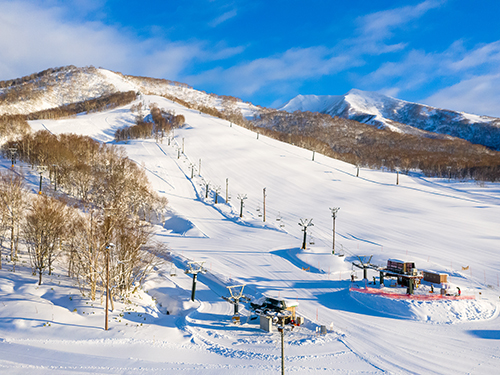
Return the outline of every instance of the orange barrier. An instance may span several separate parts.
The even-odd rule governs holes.
[[[350,292],[358,292],[368,294],[376,295],[388,298],[396,299],[419,300],[427,301],[438,300],[474,300],[476,296],[467,296],[463,295],[457,296],[449,296],[437,294],[429,295],[413,295],[393,293],[389,293],[379,289],[373,288],[364,288],[350,287]]]

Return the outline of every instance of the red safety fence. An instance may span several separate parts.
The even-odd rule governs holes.
[[[391,293],[386,292],[382,290],[374,288],[364,288],[350,287],[350,291],[358,292],[368,294],[376,295],[388,298],[396,299],[415,300],[421,300],[425,301],[434,300],[471,300],[475,299],[475,296],[467,295],[453,296],[455,295],[442,295],[438,293],[428,294],[430,295],[415,294],[411,295],[407,294]]]

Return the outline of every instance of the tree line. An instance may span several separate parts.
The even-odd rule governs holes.
[[[458,138],[450,139],[433,138],[395,132],[350,120],[318,113],[297,111],[290,113],[274,110],[264,110],[252,122],[247,122],[246,126],[270,136],[295,144],[356,165],[377,168],[399,169],[405,172],[412,170],[420,170],[428,176],[445,177],[460,179],[473,179],[485,181],[496,181],[500,179],[500,153]]]
[[[154,102],[150,107],[150,114],[144,118],[143,111],[143,105],[141,102],[131,107],[131,112],[137,112],[135,123],[135,125],[124,127],[116,131],[114,136],[116,141],[125,141],[130,139],[147,138],[153,137],[158,140],[163,138],[173,129],[181,127],[185,122],[185,117],[182,115],[175,115],[175,112],[161,109]]]
[[[125,295],[141,282],[158,260],[157,254],[165,250],[163,246],[152,241],[152,224],[160,222],[167,202],[155,194],[149,186],[144,170],[125,156],[123,149],[99,143],[87,137],[68,134],[54,135],[46,131],[40,131],[17,140],[19,159],[34,166],[44,167],[52,184],[43,189],[43,194],[30,194],[25,186],[24,177],[17,169],[0,172],[0,250],[4,248],[4,242],[9,244],[7,257],[15,266],[19,247],[24,245],[28,252],[33,272],[41,283],[43,274],[52,272],[54,259],[59,258],[65,264],[69,275],[77,280],[83,293],[93,299],[103,295],[105,286],[105,269],[108,259],[110,264],[110,275],[112,295]],[[2,150],[15,145],[7,143]]]
[[[55,119],[73,116],[77,114],[85,112],[88,113],[102,111],[114,108],[128,104],[135,100],[137,96],[134,91],[130,91],[126,92],[120,92],[104,95],[100,97],[83,101],[45,110],[43,110],[31,113],[26,116],[27,120],[50,119]]]

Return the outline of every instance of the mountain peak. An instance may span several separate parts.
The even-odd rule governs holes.
[[[393,98],[377,92],[364,91],[357,89],[352,89],[345,94],[338,96],[325,95],[321,96],[313,95],[301,95],[294,98],[279,109],[291,112],[296,110],[318,112],[353,120],[402,133],[423,134],[430,136],[428,132],[442,134],[457,137],[498,150],[500,150],[500,119],[486,116],[478,116],[460,112],[440,109],[425,105]]]

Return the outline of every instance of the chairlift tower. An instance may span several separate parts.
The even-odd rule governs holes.
[[[314,224],[312,224],[312,220],[314,219],[300,219],[300,221],[297,225],[301,226],[304,233],[303,241],[301,249],[306,249],[307,232],[307,228],[310,226],[314,226]]]
[[[332,254],[335,254],[335,222],[337,214],[340,209],[340,207],[333,207],[335,208],[330,208],[332,214],[333,222],[333,233],[332,250]]]
[[[367,270],[368,268],[373,269],[378,269],[378,266],[371,264],[371,260],[373,256],[374,255],[369,256],[368,260],[366,263],[365,260],[366,256],[361,257],[361,256],[356,255],[357,259],[358,257],[359,264],[355,262],[352,262],[353,266],[355,266],[358,268],[363,269],[363,279],[367,279]]]
[[[188,266],[189,268],[185,270],[186,275],[187,274],[193,274],[193,278],[191,300],[194,301],[195,297],[196,286],[196,282],[198,273],[202,273],[203,274],[207,272],[207,270],[203,268],[204,261],[200,262],[196,262],[192,261],[193,262],[188,262]]]
[[[12,168],[14,168],[15,160],[16,162],[17,147],[12,147],[7,149],[11,157],[12,164]]]
[[[246,284],[230,286],[227,287],[231,296],[230,297],[222,296],[223,299],[234,305],[234,313],[232,319],[234,324],[240,324],[239,303],[241,302],[239,301],[248,302],[252,299],[244,295],[243,296],[243,291]],[[236,291],[239,287],[239,291]]]
[[[40,175],[39,188],[39,192],[38,194],[42,195],[42,176],[43,172],[47,170],[47,167],[45,166],[39,165],[38,167],[37,165],[37,170]]]
[[[240,206],[240,218],[242,218],[243,214],[244,200],[247,199],[247,195],[245,194],[239,194],[237,198],[239,199],[241,203]]]

